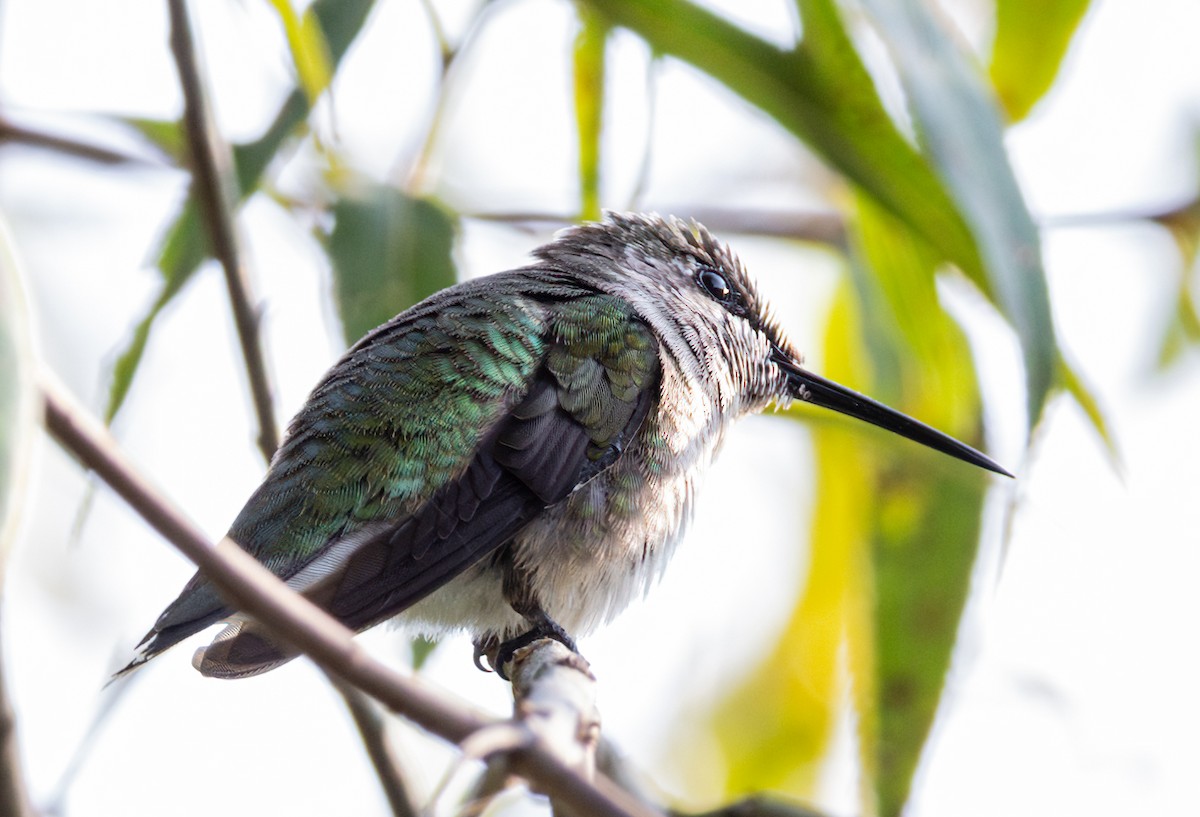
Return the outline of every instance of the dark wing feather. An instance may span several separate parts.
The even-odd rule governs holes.
[[[473,457],[455,477],[444,482],[414,511],[390,523],[379,517],[329,543],[288,574],[292,584],[353,629],[364,629],[406,609],[506,543],[545,507],[555,503],[614,462],[653,406],[658,390],[657,346],[649,330],[625,303],[609,296],[591,295],[551,306],[545,357],[521,399],[479,439]],[[268,670],[295,654],[272,639],[253,622],[236,619],[207,650],[197,654],[197,666],[204,674],[238,678]]]
[[[488,439],[463,476],[442,489],[415,514],[356,550],[328,604],[331,612],[349,626],[360,630],[404,610],[507,542],[542,509],[562,499],[582,481],[590,439],[581,425],[557,403],[553,379],[544,373],[535,380],[530,392]]]

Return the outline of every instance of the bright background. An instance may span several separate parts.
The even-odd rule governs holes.
[[[1168,209],[1197,195],[1195,121],[1200,108],[1200,6],[1188,0],[1098,0],[1085,20],[1054,91],[1008,139],[1013,163],[1039,222],[1061,343],[1100,399],[1116,433],[1124,468],[1116,471],[1075,404],[1059,399],[1023,462],[1019,362],[1003,326],[950,291],[976,340],[993,457],[1021,471],[1017,483],[996,483],[976,582],[946,700],[913,797],[912,815],[1195,814],[1199,809],[1200,663],[1197,659],[1200,464],[1200,367],[1193,352],[1165,375],[1154,373],[1156,346],[1183,269],[1167,232],[1124,216]],[[658,591],[582,646],[601,681],[605,733],[659,789],[698,805],[711,796],[672,761],[674,726],[727,689],[781,628],[802,574],[803,554],[779,546],[800,541],[811,513],[808,438],[797,425],[768,417],[748,420],[732,437],[707,486],[693,531]],[[259,679],[226,685],[200,678],[187,663],[191,642],[152,664],[103,725],[61,804],[63,814],[384,813],[386,808],[339,701],[316,671],[302,660]],[[34,802],[49,807],[104,696],[101,687],[192,569],[101,487],[80,531],[73,529],[89,485],[58,447],[42,439],[5,598],[5,655]],[[0,206],[22,260],[42,358],[86,403],[103,406],[107,366],[156,288],[149,251],[185,189],[182,174],[98,170],[27,149],[7,148],[0,158]],[[214,538],[220,536],[262,474],[220,272],[210,264],[159,323],[139,380],[115,430],[133,459]],[[575,201],[569,84],[570,5],[548,0],[505,4],[471,59],[479,69],[438,153],[442,193],[468,192],[479,208],[570,210]],[[172,118],[181,108],[162,3],[5,0],[0,7],[0,102],[22,120],[126,147],[118,130],[79,111]],[[383,2],[318,117],[325,136],[353,150],[363,171],[387,180],[416,152],[432,93],[434,54],[417,2]],[[643,200],[660,210],[704,197],[768,156],[782,177],[811,169],[773,125],[686,68],[666,64],[658,99],[654,174]],[[308,232],[263,198],[246,206],[239,227],[265,308],[265,331],[281,416],[289,417],[341,348],[324,266]],[[254,136],[291,78],[282,37],[266,3],[193,3],[220,127],[232,139]],[[838,273],[827,256],[785,242],[727,236],[776,301],[782,320],[802,347]],[[618,34],[614,52],[606,202],[629,198],[645,133],[644,48]],[[545,236],[468,222],[458,252],[470,276],[518,265]],[[471,668],[466,638],[436,651],[428,675],[473,703],[507,712],[506,685]],[[849,722],[816,799],[833,814],[852,814],[857,800]],[[450,753],[399,726],[395,735],[428,789],[439,780]],[[786,2],[715,3],[758,34],[788,29]],[[730,206],[778,204],[776,178],[753,178]],[[403,665],[404,636],[382,628],[364,637],[377,655]],[[950,7],[969,39],[980,36],[982,11],[971,4]]]

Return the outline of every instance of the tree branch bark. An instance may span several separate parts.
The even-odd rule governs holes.
[[[514,697],[514,719],[525,727],[560,758],[586,778],[593,779],[596,771],[596,754],[600,733],[600,718],[596,703],[596,680],[586,660],[557,641],[548,638],[539,640],[517,651],[507,666]]]
[[[168,0],[171,25],[170,41],[185,100],[184,120],[192,168],[192,191],[198,203],[209,233],[214,253],[223,269],[259,426],[258,446],[268,462],[278,445],[279,435],[274,415],[272,391],[261,345],[259,311],[252,303],[248,279],[236,237],[232,201],[233,165],[232,152],[213,124],[196,55],[191,28],[184,0]]]
[[[35,817],[35,811],[30,800],[24,779],[16,733],[16,722],[14,712],[7,691],[7,684],[0,682],[0,814],[9,815],[13,817]],[[3,662],[0,656],[0,678],[3,678]]]

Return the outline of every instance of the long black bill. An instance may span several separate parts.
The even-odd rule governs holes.
[[[956,458],[980,467],[1010,477],[1014,476],[981,452],[953,438],[866,396],[801,368],[781,351],[774,360],[787,374],[790,389],[793,397],[839,412],[882,428]]]

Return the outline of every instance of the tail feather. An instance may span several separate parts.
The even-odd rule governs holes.
[[[225,628],[217,635],[209,646],[200,648],[194,653],[192,661],[194,668],[206,677],[233,679],[255,676],[276,668],[299,655],[298,651],[281,643],[268,634],[253,620],[242,616],[232,616]]]
[[[126,676],[161,653],[174,646],[181,641],[221,620],[228,614],[228,610],[218,609],[206,615],[159,629],[162,623],[162,617],[157,625],[147,633],[138,644],[135,656],[126,666],[113,675],[113,680]]]

